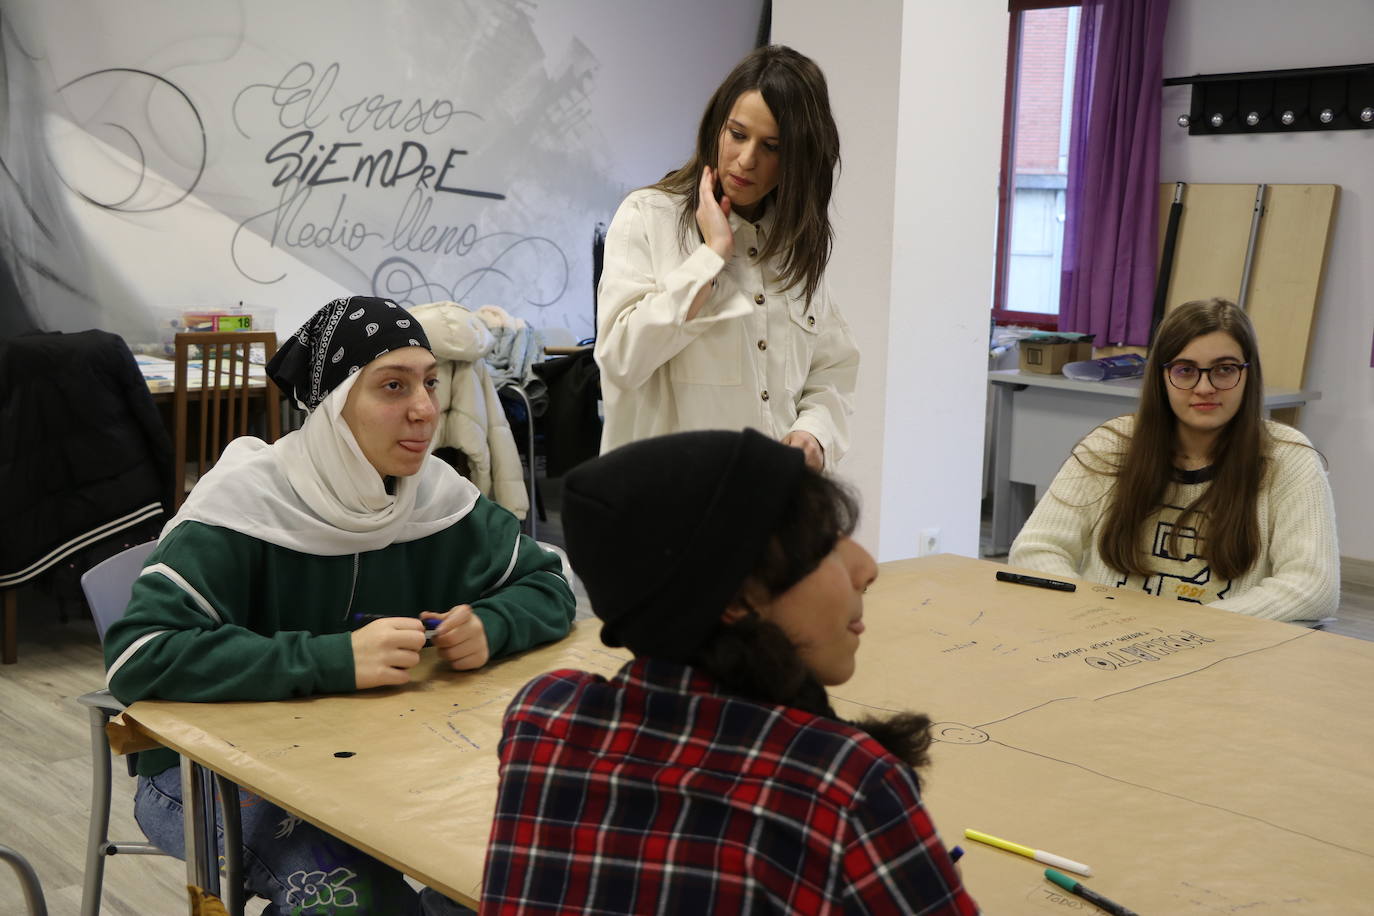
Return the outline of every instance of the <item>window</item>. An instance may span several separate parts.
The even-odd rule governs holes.
[[[1068,151],[1079,13],[1077,5],[1060,0],[1011,0],[1007,92],[1004,114],[1003,158],[1000,187],[994,319],[998,324],[1020,324],[1049,329],[1057,328],[1064,230]]]

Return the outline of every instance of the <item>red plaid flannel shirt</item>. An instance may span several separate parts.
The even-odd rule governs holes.
[[[638,658],[610,680],[573,669],[546,673],[525,686],[507,710],[500,750],[501,783],[484,876],[481,914],[618,913],[914,913],[947,916],[977,913],[919,798],[913,772],[864,733],[843,723],[788,707],[764,705],[719,693],[710,679],[685,666]]]

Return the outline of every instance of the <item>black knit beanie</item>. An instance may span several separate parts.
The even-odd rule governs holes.
[[[267,375],[300,406],[311,412],[339,384],[373,360],[389,351],[410,346],[432,349],[420,323],[391,300],[361,296],[335,299],[317,311],[278,351],[267,367]]]
[[[674,434],[631,443],[577,467],[565,477],[562,518],[570,562],[586,588],[594,612],[603,622],[601,637],[606,646],[626,646],[636,654],[686,662],[711,638],[725,609],[756,565],[797,490],[804,471],[804,454],[750,429],[742,432],[704,431]]]

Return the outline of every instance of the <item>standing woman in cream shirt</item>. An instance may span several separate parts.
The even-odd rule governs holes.
[[[839,155],[838,134],[830,110],[825,78],[814,62],[786,46],[768,46],[754,50],[730,73],[708,102],[692,159],[655,185],[629,194],[608,229],[599,295],[597,357],[606,409],[601,451],[651,436],[688,430],[754,428],[804,452],[807,464],[818,471],[834,465],[848,447],[848,421],[859,356],[848,327],[830,300],[823,280],[833,241],[828,209]]]

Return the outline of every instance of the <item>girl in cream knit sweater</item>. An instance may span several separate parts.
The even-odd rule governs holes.
[[[1339,603],[1339,564],[1332,497],[1320,455],[1300,432],[1262,417],[1263,388],[1254,330],[1244,312],[1223,299],[1189,302],[1173,310],[1161,325],[1148,361],[1137,414],[1111,420],[1089,433],[1076,447],[1013,544],[1009,563],[1054,575],[1079,578],[1275,620],[1315,620],[1334,613]]]

